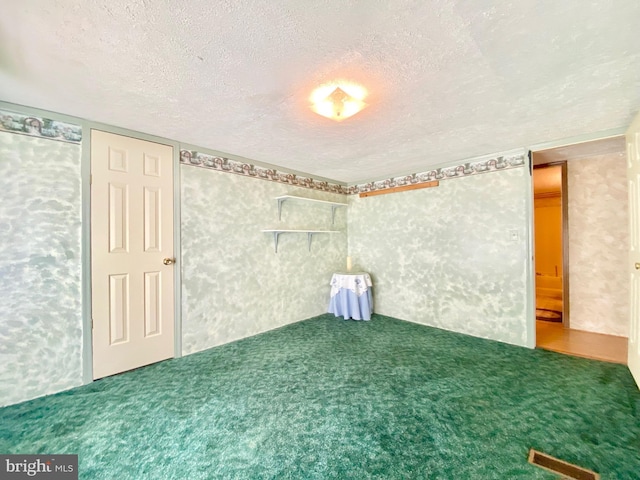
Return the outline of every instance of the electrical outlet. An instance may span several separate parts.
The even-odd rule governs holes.
[[[518,242],[519,240],[519,234],[517,230],[510,230],[509,233],[509,237],[512,242]]]

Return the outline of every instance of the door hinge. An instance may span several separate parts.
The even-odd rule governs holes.
[[[93,177],[91,173],[90,175],[90,185],[93,183],[92,180]]]

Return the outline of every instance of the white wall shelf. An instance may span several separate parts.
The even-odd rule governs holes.
[[[278,246],[279,236],[284,233],[306,233],[308,240],[308,250],[311,251],[311,246],[313,235],[318,234],[324,233],[329,234],[334,233],[338,233],[341,231],[333,230],[315,230],[293,229],[267,229],[261,231],[267,233],[272,233],[274,238],[275,254],[278,250]]]
[[[332,225],[334,224],[335,218],[335,210],[338,208],[347,206],[347,203],[339,202],[335,202],[291,195],[286,195],[282,196],[276,197],[278,204],[278,217],[281,222],[282,204],[286,201],[294,201],[314,203],[323,204],[331,207],[331,215]]]

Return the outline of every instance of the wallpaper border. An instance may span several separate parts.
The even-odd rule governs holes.
[[[181,149],[179,161],[183,164],[251,177],[328,192],[350,195],[430,182],[436,180],[444,180],[464,177],[496,171],[522,167],[526,164],[527,154],[502,155],[487,159],[467,162],[457,165],[396,177],[392,177],[382,180],[367,183],[348,186],[318,180],[308,177],[257,166],[220,156],[211,155],[193,150]]]
[[[525,153],[510,155],[504,155],[482,160],[472,161],[461,164],[403,176],[393,177],[386,179],[363,184],[359,184],[348,187],[348,194],[356,194],[382,190],[409,185],[415,185],[428,182],[459,178],[496,171],[522,167],[526,164],[527,154]]]
[[[47,118],[40,116],[23,114],[2,109],[0,109],[0,131],[37,137],[53,140],[76,144],[80,144],[82,140],[82,127],[77,125]]]
[[[291,173],[279,171],[275,169],[261,167],[220,156],[216,156],[192,150],[186,150],[184,149],[180,151],[180,162],[183,164],[251,177],[327,192],[343,194],[347,194],[348,187],[338,184],[314,179],[310,177],[302,176]]]

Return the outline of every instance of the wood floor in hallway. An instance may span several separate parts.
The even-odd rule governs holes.
[[[627,364],[627,338],[563,328],[561,323],[543,321],[537,320],[536,325],[536,343],[539,348],[576,356],[622,364]]]

